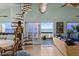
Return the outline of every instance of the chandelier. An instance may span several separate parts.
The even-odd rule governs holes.
[[[40,3],[39,6],[39,10],[42,14],[46,12],[48,5],[48,3]]]

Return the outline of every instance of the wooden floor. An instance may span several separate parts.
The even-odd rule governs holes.
[[[29,52],[32,56],[63,56],[55,46],[51,45],[32,45],[28,46],[25,46],[24,49]]]

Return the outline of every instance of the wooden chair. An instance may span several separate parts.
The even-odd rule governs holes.
[[[1,41],[3,39],[4,40],[8,39],[6,38],[8,37],[0,37]]]
[[[11,49],[4,49],[4,53],[3,51],[2,56],[15,56],[16,53],[18,49],[19,42],[18,38],[13,42],[15,43]]]
[[[12,49],[8,49],[3,52],[2,55],[3,56],[31,56],[30,53],[29,53],[25,50],[19,50],[19,44],[20,42],[18,38],[15,40],[14,41],[15,43]]]
[[[0,46],[0,57],[2,54],[3,50]]]
[[[32,40],[28,40],[28,37],[24,37],[23,39],[24,41],[23,42],[23,46],[30,45],[32,45]]]

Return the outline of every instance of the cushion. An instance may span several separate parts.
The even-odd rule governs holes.
[[[31,56],[27,51],[21,50],[22,51],[17,51],[16,56]]]
[[[13,51],[7,51],[4,53],[2,53],[2,56],[13,56]]]

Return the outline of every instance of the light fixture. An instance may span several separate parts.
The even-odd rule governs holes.
[[[39,10],[42,14],[46,12],[48,5],[48,3],[40,3],[39,6]]]
[[[65,3],[62,7],[66,6],[68,4],[73,5],[71,6],[75,7],[79,6],[79,3]]]

